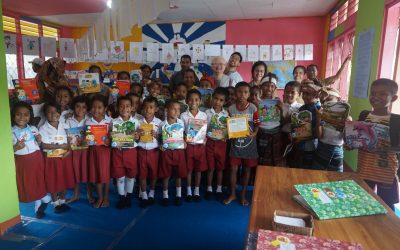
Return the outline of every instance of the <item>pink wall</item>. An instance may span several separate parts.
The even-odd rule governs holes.
[[[325,25],[325,17],[300,17],[298,18],[284,18],[253,20],[240,20],[226,21],[226,44],[237,44],[258,45],[267,44],[271,45],[276,44],[314,44],[314,61],[299,61],[295,64],[302,65],[315,64],[322,68],[323,48]],[[238,70],[245,81],[251,81],[251,69],[252,63],[246,62],[241,64]],[[282,92],[278,94],[281,96]]]

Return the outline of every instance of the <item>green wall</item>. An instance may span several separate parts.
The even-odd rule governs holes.
[[[3,25],[0,25],[0,223],[4,222],[19,215],[18,199],[15,174],[15,169],[12,144],[10,116],[10,109],[8,99],[8,92],[6,72],[5,50],[4,46]],[[0,15],[0,24],[2,24],[2,18]],[[2,1],[0,0],[0,8],[2,5]]]
[[[359,0],[359,8],[357,13],[356,26],[356,34],[354,50],[353,49],[351,80],[350,84],[349,101],[351,105],[351,115],[355,121],[358,117],[359,113],[363,110],[371,108],[368,99],[361,99],[353,97],[354,82],[356,74],[356,68],[355,66],[357,54],[359,34],[366,31],[373,27],[374,31],[374,38],[372,52],[372,59],[370,73],[370,84],[375,79],[378,74],[377,73],[379,61],[379,55],[384,12],[385,0]],[[357,152],[355,150],[350,152],[348,151],[345,152],[345,162],[355,170],[357,166]]]

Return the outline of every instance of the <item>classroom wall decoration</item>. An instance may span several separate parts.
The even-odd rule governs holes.
[[[55,38],[45,37],[41,37],[40,40],[41,51],[41,55],[47,57],[56,57],[56,40]]]
[[[124,49],[124,42],[120,41],[111,41],[111,46],[110,50],[111,54],[111,60],[114,61],[119,61],[123,62],[126,61],[126,53]]]
[[[292,73],[295,65],[295,61],[293,60],[289,60],[291,61],[272,61],[266,62],[266,63],[268,67],[268,71],[275,74],[277,76],[278,80],[277,88],[279,89],[283,89],[287,82],[292,81],[293,77]]]
[[[60,53],[60,57],[64,58],[68,58],[72,59],[76,57],[76,51],[75,46],[74,39],[66,38],[60,38],[59,41]]]
[[[16,40],[16,34],[5,34],[4,36],[4,40],[6,52],[6,54],[16,54],[16,47],[17,49]]]
[[[139,63],[143,61],[143,43],[141,42],[130,42],[129,55],[129,61],[137,62]]]
[[[39,39],[38,37],[30,36],[23,35],[22,38],[23,50],[23,54],[26,55],[39,55]]]

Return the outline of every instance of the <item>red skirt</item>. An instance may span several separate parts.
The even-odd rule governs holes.
[[[75,185],[74,175],[72,161],[72,155],[70,154],[64,158],[54,157],[49,157],[45,156],[45,176],[46,188],[48,192],[54,193],[63,191],[68,188],[73,188]]]
[[[74,174],[75,182],[78,183],[83,183],[87,182],[88,178],[88,151],[87,149],[84,149],[80,150],[76,150],[72,151],[73,165]]]
[[[42,198],[46,195],[45,176],[45,167],[42,152],[39,150],[27,155],[15,155],[16,175],[16,179],[18,191],[19,201],[22,202],[32,202],[38,200]]]
[[[111,151],[109,147],[103,146],[90,146],[89,150],[88,171],[88,181],[92,183],[108,183],[110,180],[110,161]]]

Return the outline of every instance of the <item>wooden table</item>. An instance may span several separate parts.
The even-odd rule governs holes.
[[[250,233],[255,232],[259,229],[272,229],[272,220],[274,211],[278,209],[287,211],[308,213],[308,212],[292,199],[293,195],[298,194],[294,187],[295,184],[305,184],[312,183],[345,180],[354,180],[384,205],[388,212],[386,215],[378,215],[355,217],[327,220],[315,220],[315,225],[314,236],[322,238],[340,240],[361,243],[364,249],[400,249],[400,220],[388,206],[378,197],[371,190],[355,173],[341,173],[321,171],[298,169],[275,167],[259,166],[257,169],[256,181],[254,190],[249,225],[248,229]]]

